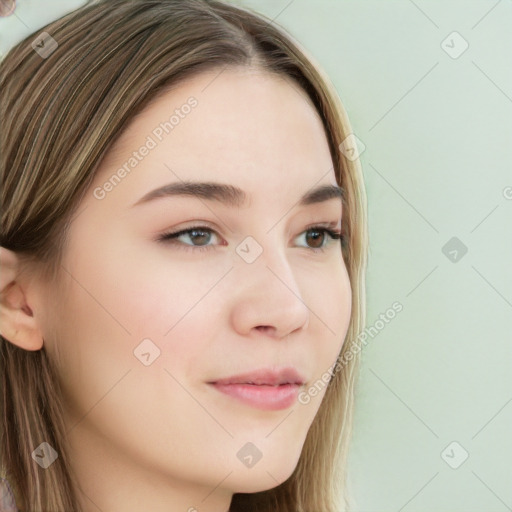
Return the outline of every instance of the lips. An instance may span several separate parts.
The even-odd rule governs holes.
[[[287,384],[295,384],[300,386],[305,383],[305,378],[294,368],[290,367],[275,371],[267,369],[259,370],[252,372],[237,375],[211,382],[213,384],[225,385],[236,384],[247,384],[273,386],[277,386]]]
[[[285,368],[277,371],[266,369],[229,377],[208,383],[223,395],[236,400],[236,401],[257,409],[270,411],[286,409],[292,406],[297,400],[299,389],[305,384],[305,378],[294,368]]]

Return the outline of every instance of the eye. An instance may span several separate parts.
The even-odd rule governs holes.
[[[162,234],[158,239],[159,242],[164,242],[171,245],[176,246],[181,249],[188,250],[208,250],[213,246],[206,245],[211,239],[211,234],[216,232],[215,231],[205,226],[196,226],[188,229],[175,232],[167,233]],[[178,238],[187,237],[192,241],[199,242],[198,246],[191,244],[183,244]],[[187,245],[191,247],[183,247]]]
[[[195,226],[187,229],[163,234],[158,237],[157,241],[171,245],[183,250],[202,251],[212,250],[216,246],[207,244],[212,240],[212,234],[219,236],[214,230],[206,226]],[[305,235],[306,243],[312,243],[313,247],[304,247],[316,252],[324,252],[326,247],[333,244],[339,240],[343,248],[345,248],[345,236],[338,230],[329,228],[338,224],[338,222],[326,225],[319,225],[310,227],[299,236]],[[192,241],[192,244],[182,242],[178,239],[185,237]],[[194,242],[199,244],[194,246]],[[220,245],[226,245],[224,242]]]

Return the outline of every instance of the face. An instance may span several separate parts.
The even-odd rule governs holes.
[[[159,97],[133,121],[104,160],[71,225],[63,259],[65,295],[52,292],[59,316],[47,315],[43,328],[46,349],[57,365],[65,395],[70,444],[85,493],[99,496],[107,468],[116,468],[115,474],[151,475],[152,480],[184,488],[202,487],[204,493],[256,492],[274,487],[288,478],[297,464],[306,435],[323,399],[326,385],[306,405],[298,401],[298,392],[309,389],[336,360],[347,332],[351,310],[351,289],[339,242],[327,232],[341,229],[342,205],[336,196],[301,206],[299,199],[319,186],[336,186],[332,160],[320,118],[303,92],[288,80],[254,70],[238,69],[198,75]],[[234,194],[219,194],[220,187],[197,196],[152,190],[185,183],[208,182],[240,188],[245,194],[245,202],[233,203]]]

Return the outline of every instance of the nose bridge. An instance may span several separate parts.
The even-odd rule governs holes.
[[[236,280],[240,283],[237,304],[238,320],[244,325],[243,329],[249,329],[253,327],[273,327],[277,330],[279,335],[285,335],[298,328],[307,326],[309,322],[309,310],[304,302],[300,288],[286,255],[285,247],[277,241],[277,233],[271,235],[259,236],[258,240],[252,236],[248,236],[236,247]]]
[[[238,266],[245,270],[244,274],[252,275],[257,274],[256,280],[261,279],[281,282],[280,286],[291,289],[296,294],[300,296],[300,291],[293,272],[286,255],[286,249],[281,242],[277,234],[277,230],[265,234],[249,235],[236,247],[236,252],[239,257]],[[277,283],[272,286],[275,287]]]

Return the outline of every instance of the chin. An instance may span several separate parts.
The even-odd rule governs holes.
[[[296,464],[288,464],[285,466],[277,463],[274,467],[267,465],[257,469],[257,465],[250,469],[238,471],[236,476],[232,474],[231,485],[234,493],[254,493],[266,491],[274,488],[280,485],[290,478],[296,468]]]

